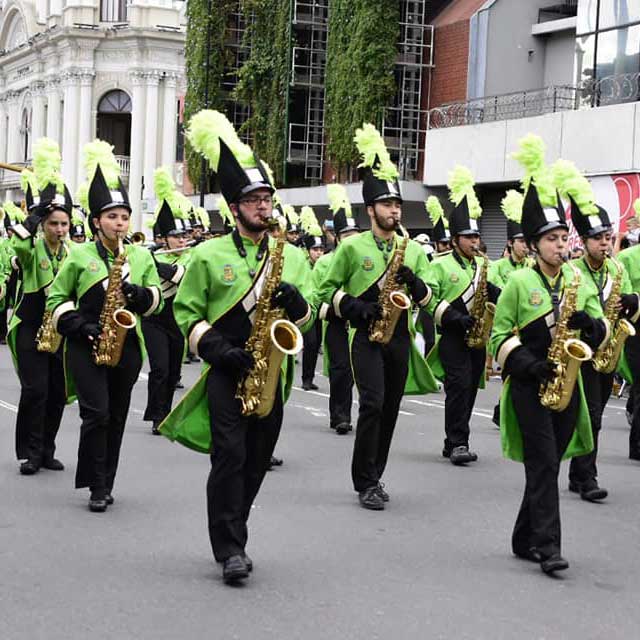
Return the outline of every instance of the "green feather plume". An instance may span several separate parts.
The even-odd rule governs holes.
[[[213,110],[201,110],[191,118],[187,131],[187,136],[194,149],[207,158],[213,171],[217,171],[220,154],[220,147],[219,140],[222,139],[232,152],[243,168],[252,168],[256,166],[254,155],[250,147],[242,142],[230,121],[221,112]]]
[[[76,201],[85,211],[89,210],[88,196],[89,190],[89,186],[86,182],[81,184],[78,188],[76,192]]]
[[[591,184],[587,179],[577,168],[573,162],[560,159],[553,164],[551,168],[555,186],[559,193],[565,197],[571,196],[577,205],[581,214],[589,216],[592,215],[598,215],[598,207],[596,206],[595,197]]]
[[[99,164],[108,187],[112,189],[117,189],[119,185],[118,179],[121,173],[121,169],[113,152],[114,147],[106,141],[99,139],[95,139],[83,146],[83,165],[85,169],[88,182],[92,181],[97,167]]]
[[[326,185],[329,208],[334,216],[339,211],[343,209],[347,218],[352,218],[352,210],[351,205],[346,188],[341,184],[329,184]]]
[[[295,225],[299,224],[300,219],[298,214],[293,206],[294,205],[286,204],[283,207],[283,211],[286,217],[291,225]]]
[[[633,208],[635,212],[635,216],[639,221],[640,219],[640,198],[639,198],[635,200],[633,204]]]
[[[203,207],[197,207],[195,210],[195,214],[198,219],[206,230],[209,228],[211,223],[210,220],[210,216],[207,210]]]
[[[519,224],[521,222],[522,214],[522,209],[524,201],[524,195],[516,190],[512,189],[507,191],[505,196],[501,201],[501,208],[506,218]]]
[[[38,192],[38,183],[35,175],[32,170],[27,169],[23,169],[20,175],[20,181],[22,190],[26,194],[28,186],[31,186],[32,194],[35,196]]]
[[[228,225],[235,228],[236,222],[234,217],[225,198],[222,196],[220,196],[217,201],[218,210],[223,221]]]
[[[62,191],[64,184],[60,172],[62,160],[58,143],[52,139],[44,137],[37,140],[33,146],[33,170],[35,174],[39,191],[42,190],[49,184],[55,184],[58,190]]]
[[[512,153],[512,157],[521,164],[525,171],[521,183],[525,194],[532,181],[537,189],[540,202],[543,207],[555,207],[557,203],[557,197],[552,173],[545,161],[546,145],[540,136],[530,133],[518,141],[518,150]]]
[[[448,187],[450,192],[449,198],[457,207],[466,195],[470,218],[475,219],[481,218],[482,210],[474,188],[475,182],[472,173],[467,167],[460,165],[456,165],[449,175]]]
[[[169,200],[175,190],[175,183],[172,177],[169,169],[165,166],[160,166],[154,172],[154,190],[157,201]]]
[[[427,199],[425,203],[425,207],[431,221],[434,226],[437,224],[440,219],[446,220],[442,206],[439,200],[436,196],[431,195]]]
[[[80,211],[79,211],[75,206],[72,211],[71,220],[72,225],[84,225],[84,217]]]
[[[268,177],[269,181],[269,182],[274,189],[275,187],[275,179],[273,171],[267,162],[263,160],[260,160],[261,163],[264,170]]]
[[[308,235],[315,236],[322,236],[322,231],[314,211],[310,206],[303,206],[300,215],[300,222],[303,229]]]
[[[392,161],[383,138],[374,125],[369,123],[365,123],[362,128],[357,129],[354,138],[355,143],[362,158],[362,162],[357,166],[362,167],[370,167],[374,176],[381,180],[392,181],[398,178],[399,174],[398,169]],[[376,166],[376,157],[379,163]]]
[[[11,201],[7,201],[2,204],[2,208],[6,214],[13,223],[21,222],[24,220],[25,216],[23,211]]]

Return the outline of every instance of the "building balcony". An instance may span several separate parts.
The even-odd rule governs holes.
[[[128,156],[116,155],[115,157],[120,167],[122,183],[127,187],[129,182],[130,168],[130,157]]]

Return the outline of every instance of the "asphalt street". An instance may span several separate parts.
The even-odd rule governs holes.
[[[256,569],[244,587],[233,589],[222,584],[220,568],[212,560],[206,529],[205,496],[209,459],[152,434],[142,419],[147,394],[144,373],[135,388],[112,507],[102,515],[87,511],[88,491],[73,489],[79,421],[77,404],[67,407],[58,440],[58,457],[67,465],[64,472],[42,471],[34,477],[20,477],[13,450],[14,424],[19,388],[7,347],[0,347],[0,572],[0,640],[150,639],[341,639],[588,639],[638,637],[640,590],[640,463],[627,460],[628,429],[621,400],[612,400],[607,408],[601,441],[600,482],[611,494],[601,506],[587,503],[567,491],[567,464],[560,473],[564,553],[572,567],[559,578],[547,578],[537,566],[510,555],[510,535],[525,483],[522,465],[501,458],[499,435],[490,420],[500,383],[494,380],[480,394],[472,422],[472,444],[480,460],[467,468],[456,468],[440,456],[443,434],[443,395],[406,397],[403,405],[384,482],[392,498],[384,512],[361,509],[349,482],[353,435],[338,436],[328,429],[328,380],[318,375],[319,392],[293,391],[277,450],[285,465],[268,474],[251,516],[248,550]],[[195,381],[199,366],[190,364],[182,369],[185,384]]]

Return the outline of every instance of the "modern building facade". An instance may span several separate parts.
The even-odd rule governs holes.
[[[64,0],[0,0],[0,162],[26,167],[31,162],[31,141],[46,135],[61,144],[64,177],[73,193],[85,178],[81,155],[83,145],[97,136],[113,143],[134,207],[134,228],[140,228],[141,204],[153,192],[153,171],[160,163],[173,167],[179,180],[183,166],[177,159],[178,97],[184,93],[184,3],[173,0],[89,0],[75,4]],[[18,173],[0,169],[0,199],[20,199]]]

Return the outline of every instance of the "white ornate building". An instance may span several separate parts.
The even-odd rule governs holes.
[[[81,154],[82,146],[97,136],[111,142],[119,159],[134,208],[134,228],[140,228],[140,201],[153,195],[153,170],[161,164],[173,167],[180,183],[182,165],[177,156],[178,97],[184,93],[185,2],[174,0],[0,0],[0,162],[19,165],[30,164],[32,140],[47,135],[61,144],[64,177],[72,193],[84,179]],[[20,198],[18,174],[0,168],[0,199]]]

